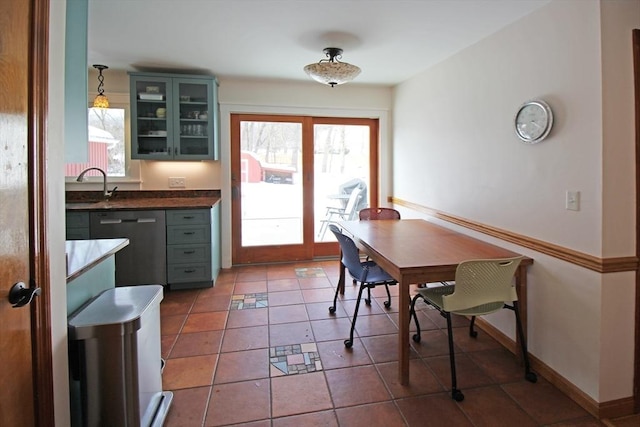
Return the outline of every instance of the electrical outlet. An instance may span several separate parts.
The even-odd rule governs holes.
[[[169,177],[168,181],[169,185],[169,188],[185,188],[186,186],[186,181],[185,177]]]
[[[575,191],[567,190],[566,193],[566,209],[568,210],[579,211],[580,209],[580,193],[579,191]]]

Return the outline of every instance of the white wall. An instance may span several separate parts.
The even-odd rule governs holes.
[[[51,1],[50,6],[49,65],[49,97],[47,131],[48,144],[46,153],[47,165],[47,232],[51,286],[50,300],[51,310],[51,323],[53,382],[55,392],[53,397],[54,411],[54,421],[56,426],[70,426],[67,339],[65,237],[64,180],[64,55],[59,54],[64,51],[65,42],[64,37],[66,1]]]
[[[393,110],[393,177],[395,197],[597,257],[635,255],[634,146],[633,133],[631,59],[631,28],[640,26],[640,2],[633,0],[606,0],[602,7],[599,0],[557,0],[395,88]],[[602,275],[514,245],[495,242],[536,259],[529,272],[529,346],[532,353],[599,403],[633,395],[633,323],[634,273]],[[536,145],[521,144],[513,132],[514,114],[521,103],[532,98],[544,98],[556,113],[554,127],[548,139]],[[565,210],[565,190],[581,191],[581,206],[578,212]],[[514,337],[510,316],[494,316],[491,322]]]

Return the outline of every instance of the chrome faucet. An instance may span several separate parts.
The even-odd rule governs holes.
[[[107,186],[107,175],[103,169],[95,167],[91,167],[82,171],[75,181],[80,182],[84,182],[84,177],[87,172],[91,170],[95,170],[99,172],[103,175],[103,196],[105,200],[109,200],[113,195],[118,187],[114,187],[112,191],[108,191]]]

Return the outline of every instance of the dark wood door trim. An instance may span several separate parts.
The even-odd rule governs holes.
[[[51,312],[49,262],[47,230],[47,168],[46,164],[48,101],[48,82],[49,16],[50,0],[32,0],[31,26],[29,61],[29,115],[28,119],[29,131],[29,171],[30,261],[30,279],[43,290],[31,305],[31,316],[35,418],[37,426],[53,426],[55,422],[54,416],[52,347],[51,332]]]

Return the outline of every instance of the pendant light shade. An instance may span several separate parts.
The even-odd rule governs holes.
[[[97,90],[98,90],[98,94],[95,98],[93,104],[93,108],[109,108],[109,101],[104,92],[103,85],[104,87],[104,78],[102,74],[103,69],[104,70],[109,68],[104,65],[99,65],[97,64],[92,66],[99,70],[98,80],[99,82]]]
[[[342,55],[343,50],[339,48],[330,47],[323,49],[328,59],[323,59],[316,63],[310,64],[304,67],[304,71],[312,78],[320,83],[327,84],[333,87],[336,85],[343,84],[351,81],[360,74],[361,69],[354,65],[344,62],[338,60]]]

